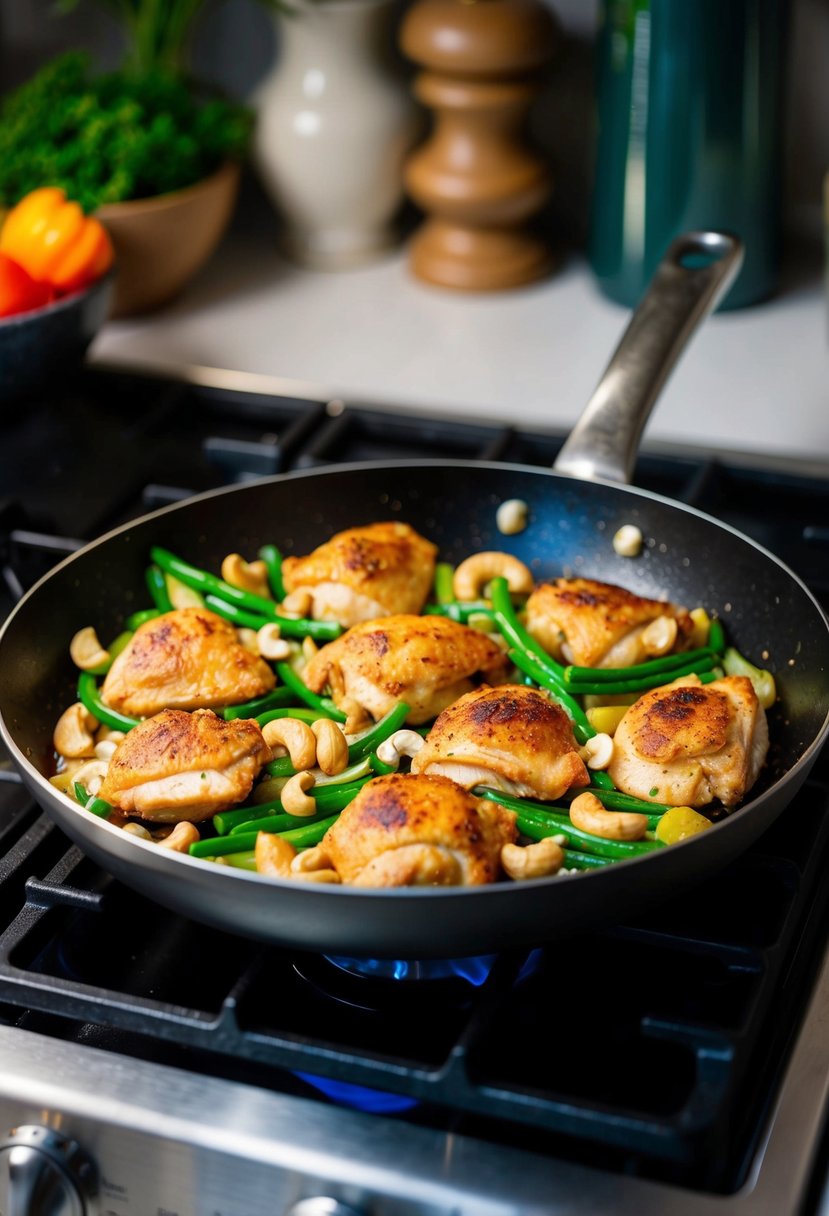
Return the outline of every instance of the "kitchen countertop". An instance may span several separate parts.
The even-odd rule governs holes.
[[[366,404],[506,421],[548,429],[569,429],[589,396],[629,317],[628,311],[602,298],[581,256],[572,256],[546,281],[517,291],[488,295],[455,294],[413,280],[401,250],[365,267],[332,273],[299,269],[281,258],[272,235],[236,225],[202,273],[176,302],[152,316],[108,323],[90,348],[91,361],[165,372],[208,368],[245,375],[217,379],[247,387],[323,399],[337,397]],[[822,462],[829,460],[829,410],[826,301],[818,251],[787,264],[783,289],[775,299],[747,310],[715,315],[703,326],[663,392],[645,440]]]

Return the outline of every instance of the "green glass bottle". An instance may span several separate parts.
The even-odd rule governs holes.
[[[676,235],[692,229],[718,229],[733,232],[745,242],[744,267],[720,308],[737,308],[760,301],[774,292],[779,274],[782,106],[789,0],[602,0],[597,52],[597,137],[589,248],[590,263],[603,292],[616,301],[631,307],[641,296],[664,250]]]

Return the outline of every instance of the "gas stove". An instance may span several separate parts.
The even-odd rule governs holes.
[[[0,768],[0,1212],[117,1216],[350,1215],[528,1216],[532,1213],[806,1214],[821,1211],[829,1065],[829,965],[825,868],[829,859],[829,756],[825,756],[773,829],[725,872],[643,917],[531,951],[435,963],[322,958],[242,940],[176,916],[119,884],[81,854],[32,802],[7,760]],[[205,373],[197,383],[89,366],[50,400],[5,423],[0,458],[1,613],[60,557],[115,525],[212,487],[329,462],[437,455],[550,466],[564,436],[294,395],[290,385],[241,390]],[[706,510],[776,551],[829,605],[829,480],[826,468],[756,461],[697,450],[647,448],[639,458],[635,483]]]

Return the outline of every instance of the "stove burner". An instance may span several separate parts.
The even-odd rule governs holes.
[[[419,1100],[405,1096],[302,1072],[294,1072],[296,1077],[310,1085],[338,1105],[347,1107],[367,1113],[386,1114],[402,1113],[421,1105]]]
[[[431,981],[459,978],[476,987],[484,983],[497,956],[492,954],[468,958],[439,960],[384,960],[326,956],[328,962],[351,975],[408,982]]]

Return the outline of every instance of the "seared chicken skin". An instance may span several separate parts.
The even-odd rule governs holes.
[[[463,696],[440,714],[421,748],[413,758],[412,772],[445,775],[469,790],[476,785],[489,786],[517,796],[529,796],[552,801],[571,788],[589,784],[589,775],[576,749],[571,722],[565,711],[540,692],[522,685],[502,685],[496,688],[482,687]]]
[[[406,721],[413,725],[427,721],[473,687],[472,677],[479,674],[491,683],[498,683],[506,675],[507,659],[499,647],[485,634],[441,616],[394,615],[354,626],[339,638],[323,647],[307,664],[302,675],[310,690],[319,693],[330,685],[333,700],[342,707],[354,702],[378,720],[401,700],[411,706]]]
[[[137,725],[119,743],[111,759],[98,796],[127,814],[162,823],[203,820],[232,806],[246,798],[261,767],[273,757],[255,720],[239,719],[227,722],[209,710],[186,711],[167,709]]]
[[[747,676],[728,676],[703,685],[697,676],[690,675],[644,694],[627,710],[616,731],[609,772],[618,788],[641,799],[700,808],[718,798],[727,808],[739,803],[754,783],[767,754],[769,740],[766,715]]]
[[[285,557],[282,568],[283,582],[288,593],[306,590],[312,595],[311,615],[317,619],[334,619],[345,627],[391,614],[421,612],[433,582],[437,547],[403,522],[380,522],[340,532],[305,557]]]
[[[324,836],[321,847],[344,882],[366,887],[397,887],[419,885],[479,885],[494,882],[501,874],[500,855],[503,844],[516,842],[517,834],[514,814],[498,804],[476,798],[446,777],[408,774],[392,774],[369,781]]]
[[[134,716],[149,716],[166,707],[184,709],[218,707],[243,702],[269,692],[275,685],[275,674],[266,662],[242,646],[232,625],[206,608],[194,607],[174,610],[141,624],[128,645],[115,659],[100,690],[104,702],[110,707]]]
[[[611,668],[635,664],[660,651],[649,649],[643,633],[651,623],[662,617],[675,619],[677,627],[676,640],[671,649],[680,649],[694,626],[686,610],[669,603],[641,597],[615,585],[585,578],[560,579],[539,585],[529,598],[526,607],[526,625],[529,632],[551,654],[575,665]]]

